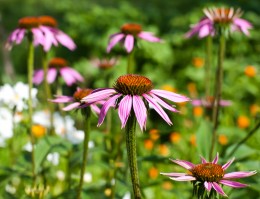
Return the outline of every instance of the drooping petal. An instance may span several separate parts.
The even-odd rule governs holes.
[[[166,102],[164,101],[159,97],[150,92],[149,94],[162,106],[167,109],[173,112],[180,112],[178,110],[174,108]]]
[[[227,186],[235,188],[242,188],[248,186],[247,184],[243,184],[238,182],[227,180],[220,180],[219,183],[220,183]]]
[[[60,69],[60,73],[67,85],[70,86],[75,83],[77,82],[77,81],[71,73],[71,71],[69,67],[64,67]]]
[[[56,78],[57,74],[57,69],[53,68],[51,68],[48,70],[47,77],[47,82],[49,83],[53,83]]]
[[[124,43],[124,45],[128,53],[129,53],[133,50],[134,44],[134,36],[132,35],[126,35]]]
[[[51,27],[44,26],[40,26],[40,30],[44,33],[44,39],[41,44],[44,46],[44,50],[45,52],[49,51],[52,45],[53,45],[57,46],[58,44],[57,40],[55,38],[53,33],[50,28]]]
[[[212,185],[212,183],[210,182],[206,182],[206,180],[204,183],[204,187],[209,191],[211,191]]]
[[[196,166],[194,164],[188,161],[182,160],[176,160],[170,159],[171,161],[179,165],[188,170],[190,170],[194,168]]]
[[[203,38],[210,35],[211,31],[211,27],[212,28],[210,25],[206,24],[202,26],[201,26],[198,34],[199,38]]]
[[[212,183],[212,188],[213,186],[214,190],[217,190],[215,191],[222,195],[227,197],[227,196],[224,192],[222,188],[217,184],[219,183],[213,182]]]
[[[100,113],[100,108],[95,104],[91,104],[90,106],[93,111],[97,114],[99,115]]]
[[[132,108],[132,96],[130,95],[126,95],[126,97],[125,95],[121,101],[120,100],[118,111],[119,117],[121,121],[121,128],[124,128],[126,124]]]
[[[233,20],[233,24],[237,27],[238,30],[243,32],[244,34],[248,36],[250,33],[249,34],[249,29],[253,28],[252,27],[251,23],[246,20],[240,18],[236,18]],[[233,28],[234,31],[236,28]]]
[[[177,178],[171,177],[169,178],[175,181],[192,181],[196,180],[196,178],[192,176],[183,176],[179,177],[175,177]]]
[[[160,42],[163,41],[159,38],[154,36],[153,33],[149,32],[140,32],[138,35],[139,38],[146,40],[150,42]]]
[[[51,100],[48,100],[55,103],[64,103],[71,102],[75,99],[73,97],[69,96],[56,96],[56,98]]]
[[[108,99],[103,105],[101,109],[98,122],[98,126],[100,126],[103,122],[108,110],[109,110],[110,107],[114,107],[115,105],[116,100],[122,95],[120,94],[116,94],[118,95],[115,95]]]
[[[92,103],[100,101],[105,99],[116,93],[117,92],[113,89],[111,88],[107,88],[105,89],[97,89],[93,91],[92,92],[92,93],[87,96],[83,98],[82,99],[81,101],[89,103]]]
[[[80,75],[81,74],[74,69],[70,68],[69,68],[70,74],[78,81],[83,82],[84,80],[84,78]]]
[[[219,154],[217,152],[217,154],[213,161],[212,162],[213,164],[217,164],[219,158]]]
[[[187,97],[179,94],[177,94],[173,92],[162,90],[156,89],[154,89],[149,92],[159,96],[174,102],[185,102],[191,100]]]
[[[70,37],[65,33],[59,30],[58,29],[55,35],[56,40],[57,39],[59,43],[66,47],[70,50],[72,51],[76,49],[76,45],[72,39],[71,37]]]
[[[170,177],[174,177],[187,176],[187,174],[185,173],[162,173],[162,172],[159,174],[164,175]]]
[[[33,83],[37,85],[38,85],[43,81],[44,77],[44,71],[42,69],[38,69],[40,70],[36,70],[34,73],[33,78]]]
[[[34,45],[38,46],[36,45],[41,44],[43,46],[45,45],[45,41],[46,41],[44,33],[38,28],[32,28],[31,31],[33,34],[33,41]]]
[[[114,37],[111,37],[110,41],[107,48],[107,52],[109,53],[114,46],[121,40],[125,37],[125,35],[121,33],[119,33],[114,35],[112,36]]]
[[[172,125],[172,122],[171,121],[166,113],[156,101],[156,100],[153,99],[153,98],[146,94],[141,95],[151,104],[152,104],[153,107],[158,114],[170,125]]]
[[[147,110],[143,101],[141,97],[137,95],[134,95],[133,98],[133,107],[136,117],[141,129],[142,130],[146,128],[147,112]]]
[[[78,102],[74,102],[76,103],[73,103],[61,109],[65,111],[70,111],[71,110],[79,107],[80,103]]]
[[[228,173],[223,176],[223,179],[230,179],[239,178],[243,178],[251,176],[256,174],[258,172],[254,171],[248,172],[242,171],[240,172],[234,172]]]
[[[226,170],[232,163],[235,159],[236,158],[233,158],[226,163],[227,164],[222,165],[222,169]]]

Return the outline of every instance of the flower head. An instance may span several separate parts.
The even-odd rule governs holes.
[[[77,71],[69,67],[66,60],[62,58],[57,57],[50,60],[49,64],[49,68],[47,74],[47,79],[48,83],[52,83],[54,82],[56,78],[58,73],[62,76],[67,85],[70,86],[78,81],[82,82],[84,79]],[[43,69],[39,69],[35,71],[33,79],[33,83],[34,83],[37,85],[41,83],[44,79],[44,73]]]
[[[147,41],[152,42],[159,42],[163,41],[161,39],[154,36],[153,33],[149,32],[146,32],[142,31],[142,29],[141,25],[137,24],[129,23],[128,24],[124,24],[121,28],[121,32],[117,33],[114,34],[110,36],[109,43],[107,48],[107,52],[110,52],[113,47],[119,42],[125,43],[124,44],[124,46],[127,52],[129,53],[133,50],[136,38],[140,38]]]
[[[96,59],[92,60],[93,65],[98,68],[102,70],[105,70],[113,68],[117,63],[117,59],[116,58],[112,58],[110,59]]]
[[[98,102],[96,103],[88,104],[80,101],[85,97],[87,96],[94,90],[90,89],[86,89],[76,88],[78,89],[74,92],[73,96],[56,96],[56,99],[49,101],[56,103],[70,103],[70,104],[62,109],[65,111],[69,111],[73,109],[84,108],[88,106],[90,106],[93,111],[98,114],[100,113],[100,110],[98,106],[97,107]]]
[[[241,18],[242,12],[240,9],[228,8],[217,8],[213,7],[215,8],[205,8],[203,11],[206,16],[201,19],[198,23],[192,26],[191,30],[184,35],[189,38],[195,35],[196,34],[198,34],[199,38],[202,38],[208,36],[213,36],[216,34],[218,26],[222,28],[227,28],[228,32],[233,32],[237,31],[242,32],[246,35],[250,35],[248,30],[252,28],[252,26],[250,22]]]
[[[158,114],[171,126],[172,123],[168,116],[162,108],[163,107],[173,112],[177,112],[177,110],[161,98],[164,98],[174,102],[182,102],[190,100],[186,97],[169,91],[153,89],[153,85],[151,81],[147,78],[143,76],[132,74],[127,74],[119,77],[112,88],[98,89],[95,90],[81,101],[89,103],[97,102],[101,100],[106,100],[101,109],[100,116],[99,115],[98,127],[102,124],[107,113],[110,107],[118,108],[118,112],[120,120],[121,120],[122,128],[124,128],[127,122],[128,118],[130,114],[135,114],[136,117],[142,131],[146,127],[147,113],[147,108],[151,105]]]
[[[183,160],[170,160],[181,166],[189,171],[188,173],[160,173],[169,177],[171,179],[177,181],[193,181],[195,186],[202,186],[204,190],[211,191],[213,187],[213,189],[218,193],[224,196],[228,196],[224,192],[220,184],[228,186],[235,188],[240,188],[248,186],[230,179],[243,178],[248,177],[256,174],[256,171],[252,171],[248,172],[244,171],[236,172],[226,173],[226,169],[231,165],[234,160],[234,158],[227,162],[226,164],[222,165],[217,164],[219,159],[218,153],[212,162],[208,162],[201,156],[202,163],[196,165],[190,162]]]

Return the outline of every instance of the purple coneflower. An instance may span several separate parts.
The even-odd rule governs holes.
[[[98,89],[95,90],[81,101],[91,103],[97,102],[101,100],[107,100],[102,106],[99,118],[98,125],[99,127],[103,122],[105,117],[110,107],[114,107],[119,109],[118,113],[121,121],[122,126],[120,127],[124,128],[131,113],[134,113],[139,124],[142,131],[146,127],[147,113],[147,109],[150,104],[158,114],[171,126],[172,123],[168,116],[162,108],[163,107],[173,112],[177,112],[178,111],[162,99],[163,98],[167,99],[174,102],[184,102],[190,100],[186,97],[169,91],[153,89],[153,85],[151,81],[147,78],[143,76],[132,74],[127,74],[129,75],[120,76],[112,88]]]
[[[109,58],[105,58],[103,59],[94,59],[92,60],[92,64],[96,67],[102,70],[105,70],[113,68],[117,63],[117,59],[115,58],[107,59]]]
[[[119,42],[125,43],[124,44],[124,46],[128,53],[129,53],[133,50],[135,42],[135,40],[137,37],[150,42],[159,42],[163,41],[161,39],[154,36],[153,33],[149,32],[146,32],[142,31],[142,29],[141,25],[137,24],[133,24],[129,23],[131,24],[126,24],[121,27],[121,31],[122,32],[116,33],[110,36],[109,43],[107,48],[107,52],[110,52],[113,47]]]
[[[214,101],[214,97],[208,97],[205,99],[196,99],[192,100],[192,105],[195,106],[203,106],[207,108],[213,108],[214,104],[213,106],[215,99]],[[219,103],[219,105],[223,107],[228,106],[229,106],[233,103],[229,100],[223,100],[221,99]]]
[[[225,28],[228,28],[228,31],[232,32],[237,31],[243,32],[245,35],[249,35],[249,31],[248,30],[252,28],[252,26],[250,22],[241,18],[242,12],[240,9],[228,8],[205,8],[203,11],[206,16],[200,20],[200,22],[192,26],[191,30],[184,35],[189,38],[197,34],[199,38],[202,38],[210,35],[213,36],[216,34],[216,25],[218,25]]]
[[[65,111],[69,111],[75,109],[84,108],[88,106],[90,106],[90,107],[95,113],[99,114],[100,112],[100,110],[98,106],[96,105],[100,102],[90,104],[82,102],[81,101],[84,97],[88,96],[94,90],[90,89],[86,89],[76,88],[78,89],[74,92],[73,96],[56,96],[56,98],[49,101],[56,103],[72,103],[62,109]]]
[[[226,169],[231,165],[235,158],[232,159],[222,166],[218,164],[218,153],[212,162],[207,162],[202,156],[201,159],[202,163],[196,165],[192,163],[185,160],[170,160],[177,164],[190,171],[187,173],[160,173],[169,177],[171,179],[177,181],[193,181],[195,186],[199,182],[199,186],[203,186],[207,191],[211,191],[213,187],[213,189],[218,193],[224,196],[228,196],[224,192],[220,185],[220,184],[228,186],[235,188],[242,188],[248,185],[237,182],[230,180],[232,179],[243,178],[251,176],[257,173],[253,171],[248,172],[244,171],[237,172],[225,173]]]
[[[77,71],[69,67],[66,60],[62,58],[56,57],[57,58],[53,58],[49,63],[49,66],[47,74],[47,82],[49,83],[53,83],[55,80],[58,74],[59,73],[63,78],[67,85],[70,86],[78,81],[82,82],[84,79]],[[44,77],[44,73],[43,69],[39,69],[35,71],[33,79],[33,83],[34,83],[37,85],[41,83],[43,81]]]
[[[57,22],[53,17],[49,16],[41,16],[39,17],[38,17],[40,25],[41,30],[44,31],[44,32],[46,39],[44,47],[44,50],[47,51],[51,48],[52,45],[58,46],[58,44],[60,44],[64,46],[70,50],[74,50],[76,49],[76,45],[72,39],[66,34],[62,31],[57,28]]]

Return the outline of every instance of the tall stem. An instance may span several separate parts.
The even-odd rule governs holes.
[[[133,69],[134,65],[134,48],[128,55],[127,70],[127,74],[130,74],[134,73],[134,67]]]
[[[219,41],[218,58],[218,62],[216,75],[215,84],[214,100],[213,107],[213,113],[212,117],[213,125],[212,137],[210,153],[210,159],[212,159],[216,141],[217,141],[217,133],[216,133],[218,126],[218,121],[220,105],[219,104],[221,97],[222,90],[223,72],[223,65],[225,52],[225,48],[226,42],[224,33],[221,33],[219,37]]]
[[[206,51],[205,68],[205,96],[206,98],[210,96],[210,87],[211,87],[210,83],[211,77],[210,73],[212,56],[212,37],[210,36],[209,35],[206,39]]]
[[[47,80],[48,68],[47,57],[47,53],[43,50],[42,49],[43,54],[42,52],[42,60],[44,75],[44,85],[45,93],[47,100],[52,98],[51,90],[49,84]],[[53,120],[54,120],[53,118],[54,108],[53,104],[49,102],[47,102],[48,107],[50,111],[50,134],[54,134]]]
[[[136,137],[135,133],[136,125],[136,118],[134,114],[132,112],[128,119],[126,126],[126,143],[128,160],[130,171],[134,196],[135,199],[140,199],[141,197],[141,193],[139,180],[138,171],[137,161],[136,148]]]
[[[77,199],[79,199],[81,198],[81,194],[83,185],[85,170],[86,164],[87,164],[88,146],[90,130],[90,107],[85,107],[87,108],[82,109],[82,114],[86,117],[85,124],[84,136],[83,151],[83,160],[81,168],[80,179],[77,195]]]
[[[33,40],[33,36],[31,32],[29,32],[28,35],[29,46],[28,53],[27,68],[28,66],[28,83],[29,87],[28,106],[28,119],[30,138],[32,146],[31,157],[32,170],[32,174],[33,186],[35,186],[36,180],[35,164],[34,147],[35,141],[32,132],[32,117],[33,113],[32,100],[32,92],[31,94],[33,84],[32,80],[34,67],[34,51]]]

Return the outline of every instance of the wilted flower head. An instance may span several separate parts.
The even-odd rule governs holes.
[[[147,114],[147,110],[150,104],[158,114],[171,126],[172,123],[168,116],[162,108],[163,107],[173,112],[177,112],[177,110],[170,105],[165,101],[161,98],[164,98],[174,102],[182,102],[190,100],[186,97],[169,91],[153,89],[153,85],[151,81],[147,78],[143,76],[139,75],[131,74],[127,74],[119,77],[112,88],[98,89],[95,90],[81,101],[91,103],[97,102],[101,100],[106,100],[101,109],[99,117],[98,126],[102,124],[107,113],[110,107],[118,108],[118,112],[121,122],[123,129],[126,125],[129,115],[134,113],[136,117],[142,131],[146,126]]]
[[[91,89],[85,89],[77,88],[77,91],[74,92],[73,96],[56,96],[56,99],[50,101],[57,103],[71,103],[71,104],[63,108],[64,111],[69,111],[73,109],[84,108],[88,106],[90,106],[93,111],[97,114],[101,113],[100,112],[100,110],[98,106],[96,105],[100,102],[90,104],[83,102],[81,102],[82,99],[87,96],[90,95],[93,90]]]
[[[121,32],[117,33],[114,34],[110,36],[109,43],[107,48],[107,52],[110,52],[113,47],[119,42],[121,42],[125,45],[124,46],[128,53],[129,53],[133,50],[136,38],[140,38],[144,40],[146,40],[150,42],[159,42],[163,41],[161,39],[154,36],[153,33],[149,32],[146,32],[142,31],[142,29],[141,25],[137,24],[129,23],[130,24],[126,24],[121,27]]]
[[[49,68],[47,74],[47,82],[49,83],[53,83],[58,75],[59,73],[69,87],[70,86],[78,81],[82,82],[84,79],[77,71],[68,66],[68,64],[66,60],[62,58],[57,57],[50,60],[49,64]],[[34,72],[33,81],[36,85],[40,84],[44,79],[44,71],[43,69],[39,69]]]
[[[250,22],[241,18],[242,12],[240,9],[228,8],[217,8],[213,7],[215,8],[205,8],[203,11],[206,16],[200,20],[200,22],[192,26],[191,30],[184,35],[188,38],[193,36],[198,33],[198,37],[201,38],[208,36],[213,36],[217,34],[217,32],[218,28],[219,28],[223,29],[229,33],[229,32],[233,32],[237,31],[242,32],[246,35],[250,35],[248,30],[252,28],[252,26]]]
[[[226,173],[226,169],[231,165],[235,158],[232,159],[225,164],[221,165],[217,164],[219,159],[218,153],[212,162],[208,162],[201,156],[201,164],[196,165],[192,163],[185,160],[170,160],[173,162],[190,171],[187,173],[160,173],[169,177],[171,179],[177,181],[193,181],[195,192],[198,190],[207,190],[209,193],[213,189],[219,194],[224,196],[228,196],[224,192],[220,184],[235,188],[242,188],[248,185],[237,182],[231,180],[231,179],[242,178],[248,177],[256,174],[256,171],[251,171],[249,172],[245,171]]]

